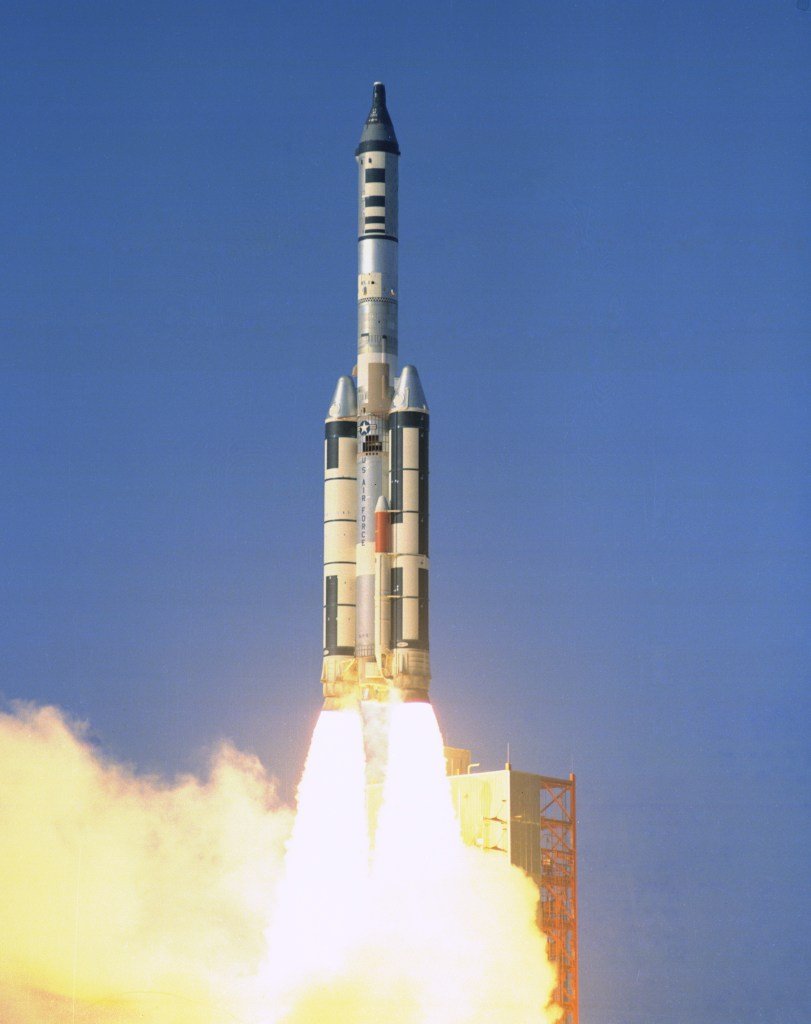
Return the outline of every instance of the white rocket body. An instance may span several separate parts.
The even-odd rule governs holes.
[[[384,85],[375,82],[372,107],[356,151],[359,173],[358,198],[358,350],[355,379],[340,377],[325,426],[324,605],[323,684],[326,707],[336,707],[358,699],[426,701],[430,682],[428,620],[428,411],[416,369],[406,365],[398,378],[397,277],[399,148],[387,108]]]

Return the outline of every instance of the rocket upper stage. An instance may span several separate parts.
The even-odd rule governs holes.
[[[398,377],[398,170],[400,151],[382,83],[374,83],[370,110],[355,153],[358,166],[358,325],[356,377],[342,376],[338,381],[325,425],[323,684],[326,707],[336,707],[361,699],[427,700],[430,677],[428,645],[428,408],[416,368],[406,365]]]

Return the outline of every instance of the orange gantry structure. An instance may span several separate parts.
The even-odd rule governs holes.
[[[556,967],[558,976],[553,1000],[563,1011],[559,1024],[579,1024],[578,973],[576,783],[574,774],[561,778],[514,771],[509,764],[499,771],[473,772],[469,751],[458,748],[446,748],[446,762],[456,809],[464,841],[483,850],[506,856],[535,882],[539,890],[538,925],[547,937],[549,958]]]

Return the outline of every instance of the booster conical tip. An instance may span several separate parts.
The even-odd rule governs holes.
[[[348,376],[341,376],[338,380],[327,415],[331,419],[351,418],[357,415],[357,397],[355,384],[352,378]]]
[[[407,409],[428,412],[428,406],[417,370],[413,365],[406,365],[402,369],[392,401],[391,411],[395,412]]]

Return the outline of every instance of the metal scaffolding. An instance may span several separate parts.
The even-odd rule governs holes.
[[[548,938],[550,959],[557,965],[558,982],[554,998],[556,1003],[563,1008],[562,1024],[578,1024],[579,1016],[578,995],[577,918],[576,799],[575,776],[571,773],[568,780],[540,777],[540,816],[541,870],[536,879],[541,894],[540,911],[542,929]]]
[[[505,854],[533,880],[539,889],[538,925],[548,938],[548,955],[559,973],[553,1001],[562,1008],[561,1024],[579,1024],[578,991],[577,918],[576,805],[575,775],[563,779],[513,771],[510,765],[501,771],[470,774],[470,752],[447,749],[446,756],[454,800],[464,841],[483,850]]]

